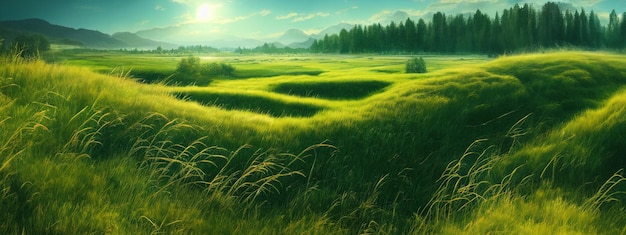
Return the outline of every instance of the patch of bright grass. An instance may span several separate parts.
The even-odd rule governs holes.
[[[588,210],[579,205],[563,198],[562,194],[559,190],[544,186],[527,197],[513,196],[503,196],[491,201],[485,203],[475,211],[472,212],[472,219],[461,224],[448,224],[441,230],[441,234],[490,234],[494,233],[515,234],[596,234],[603,229],[596,225],[600,219],[597,212],[592,210]]]

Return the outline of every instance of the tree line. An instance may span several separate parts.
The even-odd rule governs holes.
[[[600,48],[626,48],[626,12],[622,13],[621,21],[614,9],[610,14],[608,25],[602,26],[597,14],[592,11],[588,13],[583,9],[562,11],[557,3],[548,2],[539,10],[528,4],[521,6],[517,4],[501,13],[496,13],[494,18],[478,10],[474,14],[466,15],[447,16],[440,12],[434,14],[431,21],[427,22],[421,18],[416,22],[409,18],[400,23],[392,22],[384,27],[380,23],[367,26],[356,25],[350,30],[342,29],[339,34],[327,35],[321,39],[314,41],[310,48],[311,53],[419,53],[425,52],[444,53],[478,53],[497,54],[521,50],[533,50],[539,48],[547,48],[561,46],[572,46],[595,49]]]
[[[265,43],[262,45],[252,49],[239,47],[233,51],[238,54],[259,54],[257,53],[266,54],[289,54],[306,53],[308,50],[305,48],[298,48],[282,47],[278,47],[273,43],[271,44]]]

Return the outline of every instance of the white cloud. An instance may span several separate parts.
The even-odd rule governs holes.
[[[371,17],[370,18],[369,20],[372,22],[378,22],[382,21],[386,19],[393,14],[393,12],[389,10],[384,10],[378,13],[377,13]]]
[[[316,17],[326,17],[330,15],[329,13],[323,12],[319,12],[317,13],[311,14],[304,16],[299,17],[294,19],[292,22],[300,22],[310,20]]]
[[[261,11],[249,14],[250,15],[241,16],[233,18],[221,19],[220,19],[215,22],[222,24],[228,24],[237,22],[249,19],[250,18],[257,16],[266,16],[271,14],[271,11],[269,10],[261,10]]]
[[[278,16],[274,19],[280,20],[293,19],[292,22],[300,22],[310,20],[316,17],[326,17],[330,15],[330,14],[326,12],[322,12],[307,14],[301,14],[292,12],[286,15]]]
[[[289,13],[289,14],[281,16],[277,16],[275,19],[279,20],[283,20],[292,18],[298,16],[298,13]]]
[[[306,29],[301,31],[305,32],[307,35],[311,35],[320,33],[323,30],[321,29]]]
[[[185,13],[181,15],[175,18],[184,21],[183,25],[184,24],[191,23],[195,23],[194,20],[194,15],[190,13]]]
[[[141,20],[138,24],[139,26],[143,26],[147,25],[152,21],[148,20],[143,20],[142,22]]]
[[[177,25],[191,25],[207,23],[220,24],[230,24],[246,20],[256,16],[266,17],[272,13],[270,10],[265,9],[245,15],[227,18],[227,17],[216,15],[209,19],[201,19],[197,17],[197,13],[189,11],[175,18],[182,22]],[[173,2],[184,4],[189,4],[193,1],[198,1],[196,0],[170,0]],[[214,4],[209,7],[214,11],[215,11],[225,6],[222,4]]]
[[[568,2],[576,6],[587,8],[593,7],[594,6],[599,3],[603,1],[604,0],[569,0]]]
[[[191,5],[192,0],[171,0],[171,2],[185,5]]]
[[[283,31],[280,32],[272,33],[264,35],[263,37],[268,39],[272,39],[282,37],[280,36],[284,35],[284,33]]]
[[[262,16],[266,16],[272,13],[271,12],[270,10],[263,10],[258,13],[258,14]]]
[[[462,3],[471,3],[488,2],[498,2],[498,0],[441,0],[438,2],[446,4],[449,3],[455,4]]]
[[[609,23],[610,15],[610,13],[608,12],[596,12],[597,15],[599,20],[600,20],[601,24],[605,25]]]
[[[164,11],[166,9],[164,7],[160,5],[156,5],[154,8],[154,10],[160,11]]]
[[[353,7],[343,9],[335,12],[336,15],[337,13],[337,15],[345,13],[351,10],[359,9],[358,8],[358,6],[351,6]]]

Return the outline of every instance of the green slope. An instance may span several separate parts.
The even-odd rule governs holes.
[[[295,75],[214,82],[210,87],[171,87],[135,83],[129,79],[97,74],[85,68],[1,59],[0,73],[0,230],[9,233],[98,233],[129,234],[157,232],[193,234],[220,233],[288,234],[377,233],[544,233],[617,234],[626,232],[624,167],[626,150],[626,56],[606,53],[558,52],[505,57],[481,64],[449,64],[422,76],[375,72],[378,61],[368,58],[306,61],[307,67],[327,72],[313,76]],[[383,60],[386,70],[402,66],[390,60]]]

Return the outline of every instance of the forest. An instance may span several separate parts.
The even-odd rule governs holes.
[[[493,18],[477,9],[473,15],[458,14],[452,17],[440,12],[435,13],[429,23],[421,18],[416,22],[409,18],[400,23],[392,22],[388,26],[383,26],[379,23],[366,26],[357,25],[350,30],[343,30],[337,35],[327,35],[323,38],[313,42],[310,51],[316,53],[339,53],[343,54],[366,53],[421,53],[425,52],[436,53],[479,53],[492,55],[520,51],[534,51],[541,48],[568,47],[569,46],[590,49],[618,49],[626,47],[626,12],[623,13],[620,20],[615,10],[610,13],[608,25],[603,26],[597,15],[593,10],[588,13],[583,9],[577,10],[562,10],[559,3],[549,2],[542,6],[540,10],[536,10],[533,5],[525,4],[521,8],[518,4],[497,14]]]

